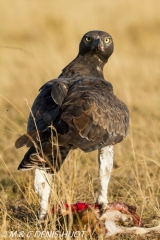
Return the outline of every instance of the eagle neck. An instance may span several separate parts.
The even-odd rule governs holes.
[[[99,59],[96,55],[92,55],[86,54],[84,56],[80,55],[79,55],[68,65],[63,69],[61,75],[58,77],[89,77],[95,77],[104,79],[103,72],[104,62]]]

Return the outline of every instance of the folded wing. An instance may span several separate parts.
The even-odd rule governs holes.
[[[20,137],[16,142],[16,147],[20,147],[24,145],[31,147],[36,142],[51,141],[51,136],[52,134],[51,127],[52,125],[57,132],[59,146],[64,146],[68,145],[80,148],[84,151],[88,152],[107,145],[113,145],[123,140],[123,139],[127,134],[129,119],[129,114],[128,109],[125,104],[114,95],[112,85],[108,82],[101,79],[88,77],[86,78],[79,78],[75,80],[68,78],[63,78],[52,80],[47,83],[40,89],[40,93],[34,102],[28,123],[28,133]]]

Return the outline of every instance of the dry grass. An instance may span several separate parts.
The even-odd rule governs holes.
[[[104,0],[98,1],[89,0],[85,1],[61,1],[42,0],[28,1],[22,0],[8,1],[0,1],[0,13],[1,17],[0,26],[0,50],[1,54],[0,61],[1,68],[0,83],[0,155],[1,159],[0,172],[1,176],[0,185],[0,197],[1,207],[0,216],[1,228],[0,232],[13,230],[24,231],[41,229],[37,222],[38,199],[33,190],[33,172],[20,173],[16,169],[26,149],[15,150],[14,143],[18,135],[25,132],[29,109],[41,85],[47,81],[58,76],[62,68],[76,56],[79,42],[83,34],[89,30],[97,29],[108,31],[113,37],[115,44],[115,51],[105,69],[105,77],[113,84],[115,93],[127,104],[130,110],[131,120],[129,135],[125,141],[115,147],[115,153],[114,168],[109,188],[109,201],[116,200],[135,205],[145,224],[154,225],[153,220],[158,220],[160,215],[160,207],[159,203],[160,193],[159,181],[160,165],[159,157],[160,125],[160,111],[159,107],[160,99],[160,18],[159,14],[160,2],[151,0],[133,1],[122,0],[108,1]],[[81,201],[95,202],[98,185],[98,177],[96,153],[86,154],[76,150],[70,154],[60,172],[56,177],[52,199],[52,204],[65,200],[72,202]],[[148,235],[143,238],[120,235],[112,239],[160,239],[157,235]],[[56,223],[53,218],[51,224],[42,228],[53,229]]]

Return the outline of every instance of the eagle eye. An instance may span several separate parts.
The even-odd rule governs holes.
[[[108,37],[107,36],[104,40],[107,45],[110,41],[110,38]]]
[[[86,36],[85,38],[86,42],[91,42],[92,38],[90,36]]]

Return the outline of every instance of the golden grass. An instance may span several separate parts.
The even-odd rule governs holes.
[[[0,84],[0,154],[1,160],[0,171],[1,175],[0,188],[1,214],[0,212],[1,231],[11,230],[14,222],[17,231],[37,230],[41,228],[37,225],[38,198],[33,190],[33,172],[20,173],[16,169],[26,149],[15,150],[14,143],[18,135],[25,132],[29,109],[41,85],[47,81],[58,76],[63,68],[76,56],[80,39],[85,32],[95,29],[107,31],[112,35],[115,43],[115,51],[104,70],[106,79],[114,85],[114,92],[129,106],[131,118],[129,135],[122,143],[115,146],[115,153],[114,168],[109,188],[109,201],[117,200],[135,205],[146,224],[153,225],[152,219],[158,219],[160,208],[159,204],[160,192],[159,183],[160,163],[159,159],[160,153],[159,149],[160,133],[160,81],[160,19],[159,14],[160,2],[149,0],[134,1],[120,0],[110,1],[102,0],[74,1],[70,0],[64,1],[39,0],[31,1],[20,0],[10,1],[0,1],[0,13],[1,17],[0,26],[0,63],[1,67]],[[85,154],[77,150],[69,155],[60,172],[55,178],[55,183],[52,199],[52,204],[65,200],[72,202],[81,201],[95,202],[98,185],[98,176],[96,152]],[[123,235],[113,239],[127,239]],[[130,235],[128,239],[140,239]],[[153,239],[153,236],[147,236],[143,239]],[[49,227],[53,229],[54,219]],[[18,210],[18,206],[21,207],[21,215]]]

